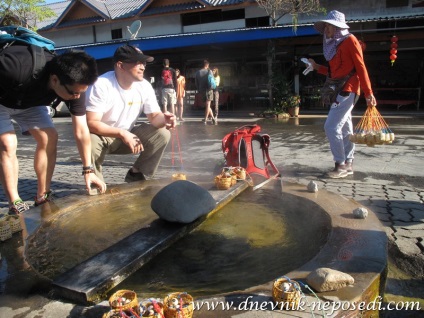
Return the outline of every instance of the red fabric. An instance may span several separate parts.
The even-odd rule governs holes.
[[[373,94],[369,77],[363,58],[362,46],[354,35],[350,35],[340,44],[334,57],[329,61],[331,72],[331,78],[341,78],[349,74],[350,71],[355,68],[356,72],[356,75],[352,76],[345,85],[343,91],[353,92],[359,95],[362,89],[366,97]],[[328,67],[321,65],[318,70],[319,74],[327,75],[329,70]]]

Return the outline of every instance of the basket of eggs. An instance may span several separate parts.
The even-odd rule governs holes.
[[[230,188],[233,184],[232,185],[233,179],[231,173],[223,171],[220,175],[215,176],[214,181],[215,185],[218,190],[226,190]]]
[[[122,312],[130,314],[134,313],[139,314],[139,309],[140,310],[138,302],[137,295],[134,291],[128,290],[119,290],[112,295],[109,299],[109,304],[112,310],[109,313],[109,315],[113,315],[115,311],[116,312],[120,313]]]
[[[368,107],[366,111],[362,117],[360,121],[356,126],[353,134],[349,136],[349,140],[354,143],[359,144],[365,144],[370,147],[374,147],[376,145],[390,144],[395,140],[395,135],[390,129],[388,125],[375,107]]]
[[[164,298],[164,310],[165,318],[178,318],[182,317],[187,318],[192,318],[194,309],[193,297],[188,294],[184,292],[176,292],[168,295]]]
[[[280,306],[280,309],[293,310],[297,309],[299,302],[301,298],[301,292],[300,294],[301,289],[298,283],[295,281],[285,277],[281,277],[274,281],[273,286],[272,297],[275,303]]]
[[[140,313],[141,317],[147,317],[156,318],[156,317],[160,318],[164,318],[164,306],[162,302],[157,301],[153,299],[151,299],[147,302],[142,304],[140,304]]]
[[[186,174],[182,173],[175,173],[173,174],[172,175],[172,180],[176,181],[177,180],[186,180],[187,178]]]

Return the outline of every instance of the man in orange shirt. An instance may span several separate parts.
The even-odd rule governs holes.
[[[326,75],[333,79],[340,79],[352,74],[348,79],[337,96],[336,100],[331,103],[329,113],[324,128],[330,144],[330,148],[335,162],[335,168],[327,174],[331,178],[343,178],[349,175],[353,175],[353,164],[355,145],[349,139],[349,135],[353,134],[353,129],[351,112],[359,97],[361,87],[366,98],[367,106],[376,106],[376,100],[373,94],[367,70],[363,58],[362,48],[360,43],[355,36],[349,33],[349,27],[345,22],[345,17],[343,13],[333,10],[327,16],[325,20],[318,21],[314,24],[314,28],[323,35],[323,46],[324,56],[330,67],[317,64],[313,59],[309,59],[309,61],[317,72],[321,74]]]

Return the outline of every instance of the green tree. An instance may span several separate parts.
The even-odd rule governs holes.
[[[18,25],[35,30],[38,23],[47,19],[55,16],[55,12],[46,6],[42,6],[45,4],[45,0],[2,0],[0,4],[0,25]]]
[[[268,16],[270,17],[272,26],[277,26],[277,22],[284,16],[290,14],[292,17],[294,31],[296,31],[298,18],[298,14],[309,14],[326,11],[320,5],[320,0],[255,0],[260,8],[264,9]],[[276,87],[273,83],[273,73],[275,62],[275,39],[268,39],[268,46],[267,60],[268,64],[268,86],[270,106],[273,109],[273,87]]]

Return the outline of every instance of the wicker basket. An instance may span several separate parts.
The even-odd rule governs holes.
[[[132,310],[139,314],[139,310],[140,311],[136,293],[134,291],[128,290],[120,290],[116,292],[109,298],[109,304],[112,309],[112,310],[117,311],[124,310],[122,311]]]
[[[194,306],[193,299],[190,295],[186,293],[176,292],[177,293],[172,293],[168,295],[164,298],[164,310],[165,318],[190,318],[193,316]],[[173,299],[177,299],[178,304],[177,308],[174,303],[176,301]],[[182,302],[182,307],[181,305]]]
[[[121,318],[121,314],[117,311],[111,310],[110,311],[104,314],[103,314],[102,318]]]
[[[232,174],[231,182],[231,186],[233,186],[233,185],[237,184],[237,176],[235,173],[233,176]]]
[[[237,176],[237,179],[244,180],[246,179],[246,172],[245,168],[241,167],[236,167],[235,166],[234,171]]]
[[[183,173],[174,173],[176,174],[172,174],[172,180],[186,180],[187,178],[185,174]]]
[[[285,278],[280,278],[275,280],[273,286],[272,297],[275,303],[279,305],[279,309],[293,310],[297,309],[301,297],[300,290],[301,290],[299,284],[293,280],[289,280]],[[291,283],[291,288],[287,291],[284,290],[283,285],[285,283]]]
[[[4,241],[11,238],[12,236],[12,231],[10,226],[8,222],[4,220],[2,221],[0,221],[0,241]]]
[[[15,215],[10,215],[5,218],[5,221],[8,222],[11,229],[12,233],[14,233],[18,232],[22,230],[21,224],[19,216]]]
[[[153,317],[164,318],[164,307],[163,303],[159,302],[156,302],[157,306],[156,306],[151,302],[147,302],[142,304],[143,307],[140,311],[141,318],[142,317]],[[152,305],[152,309],[150,311],[149,307],[151,307]],[[143,312],[143,308],[145,309]],[[158,307],[159,309],[159,310],[157,309]]]
[[[231,176],[217,175],[214,180],[215,182],[215,186],[220,190],[226,190],[230,188],[232,184],[232,178]]]

